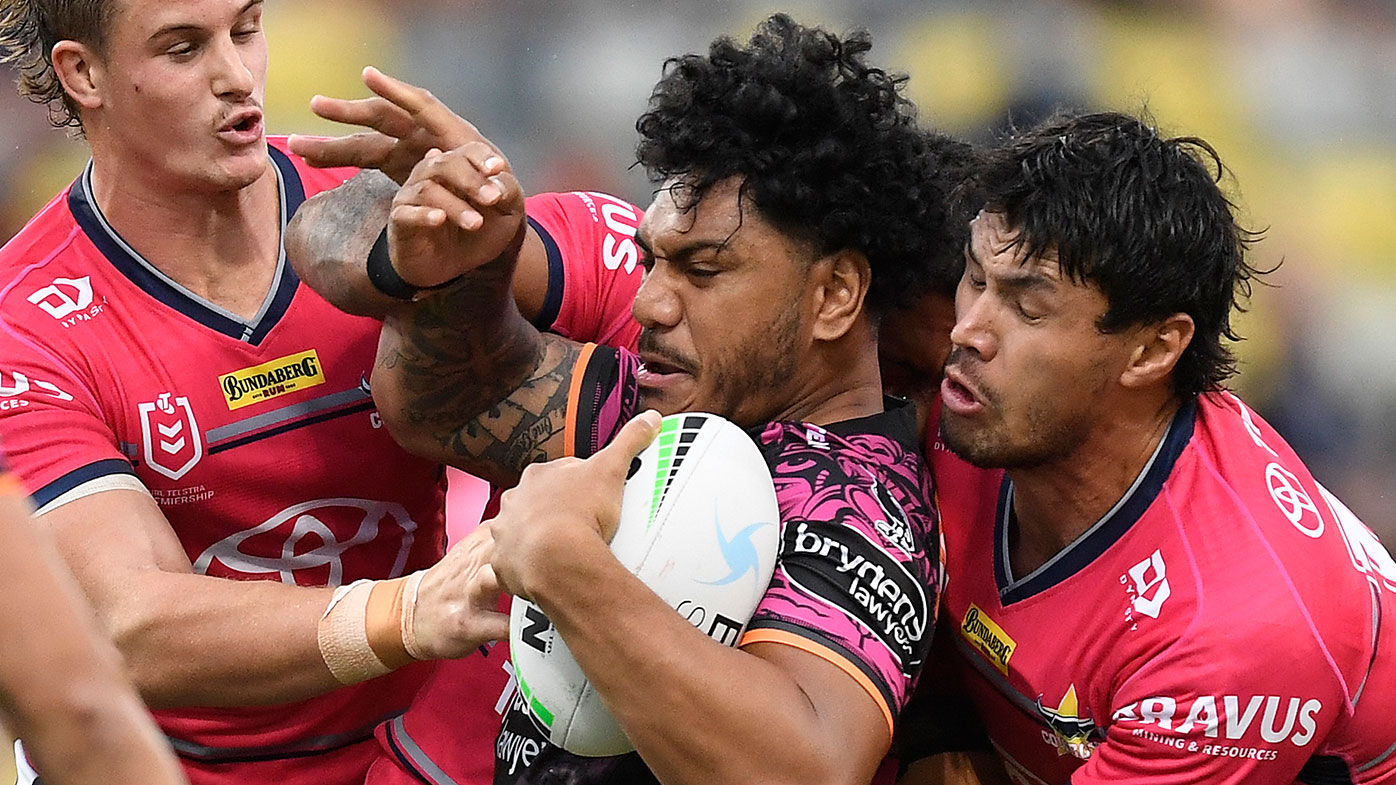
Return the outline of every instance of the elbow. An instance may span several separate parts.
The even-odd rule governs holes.
[[[315,211],[311,203],[305,203],[294,215],[286,228],[283,240],[283,244],[287,260],[301,280],[316,289],[315,272],[319,261],[316,246],[311,239],[313,222],[309,215]]]
[[[384,428],[395,442],[404,450],[416,456],[442,463],[450,463],[443,447],[445,440],[442,435],[428,423],[411,417],[397,407],[385,406],[380,404],[377,409]]]

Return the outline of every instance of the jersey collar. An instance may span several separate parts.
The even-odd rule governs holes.
[[[1193,435],[1197,408],[1196,400],[1192,398],[1181,406],[1152,456],[1123,497],[1095,524],[1035,571],[1017,580],[1012,577],[1008,544],[1009,532],[1016,521],[1011,502],[1013,485],[1005,473],[1001,483],[995,520],[994,560],[995,576],[1003,606],[1030,597],[1057,585],[1083,569],[1119,540],[1149,508],[1160,493],[1176,462]]]
[[[286,260],[284,246],[279,249],[276,275],[272,286],[256,315],[250,321],[226,310],[194,293],[163,273],[128,244],[110,225],[98,206],[92,188],[92,164],[90,160],[81,177],[73,184],[68,197],[69,206],[78,224],[106,259],[122,274],[155,299],[216,332],[253,345],[258,345],[286,312],[296,292],[298,278]],[[305,199],[304,188],[290,159],[275,147],[267,146],[276,171],[280,201],[280,236],[284,238],[286,226],[295,211]]]

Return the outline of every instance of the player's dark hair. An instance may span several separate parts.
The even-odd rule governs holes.
[[[113,0],[0,0],[0,63],[13,64],[19,72],[17,83],[20,94],[34,102],[48,105],[50,122],[57,128],[72,127],[82,131],[78,108],[64,89],[51,62],[52,48],[61,40],[73,40],[103,51],[108,27],[115,10]]]
[[[1064,276],[1099,286],[1109,307],[1097,326],[1104,333],[1161,320],[1177,312],[1190,315],[1196,332],[1175,367],[1172,380],[1175,394],[1187,398],[1218,387],[1236,372],[1236,360],[1222,340],[1239,341],[1229,317],[1251,293],[1250,281],[1260,273],[1244,259],[1246,249],[1261,236],[1238,225],[1232,203],[1218,186],[1225,170],[1215,149],[1198,137],[1165,138],[1141,119],[1117,113],[1061,114],[1026,132],[1016,132],[985,153],[978,180],[979,195],[988,210],[1003,214],[1026,258],[1054,253]]]
[[[907,78],[864,64],[872,39],[862,30],[841,38],[822,29],[802,26],[780,13],[761,23],[745,47],[724,36],[713,43],[706,56],[694,54],[670,58],[637,127],[641,137],[636,156],[654,180],[677,177],[684,186],[687,206],[695,205],[713,184],[733,176],[742,176],[741,198],[749,198],[761,215],[791,237],[812,243],[821,255],[849,248],[865,253],[873,272],[867,306],[874,315],[914,298],[930,286],[934,260],[949,248],[958,249],[946,202],[957,177],[941,167],[948,150],[961,155],[961,144],[917,128],[914,106],[900,94]]]

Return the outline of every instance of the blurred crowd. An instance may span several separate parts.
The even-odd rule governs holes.
[[[633,163],[634,125],[667,56],[703,49],[717,34],[743,35],[775,9],[839,30],[865,26],[874,33],[873,61],[910,74],[909,95],[920,105],[923,124],[983,142],[1013,124],[1028,124],[1059,107],[1147,111],[1165,134],[1202,136],[1215,146],[1230,169],[1227,185],[1249,227],[1268,230],[1252,254],[1258,267],[1279,267],[1255,293],[1241,322],[1243,371],[1234,386],[1292,442],[1315,473],[1391,545],[1396,535],[1396,330],[1396,133],[1396,4],[1388,0],[1036,0],[791,0],[779,3],[648,0],[397,0],[267,0],[266,26],[272,57],[266,108],[271,132],[337,132],[307,110],[311,95],[363,96],[358,71],[368,63],[429,88],[481,128],[505,150],[528,190],[601,189],[647,204],[650,186]],[[0,239],[7,238],[78,172],[88,156],[82,143],[47,125],[44,109],[0,90]]]

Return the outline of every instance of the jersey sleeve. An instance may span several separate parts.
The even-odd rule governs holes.
[[[0,321],[0,417],[0,443],[4,444],[10,469],[30,493],[35,507],[42,511],[82,495],[109,487],[142,488],[129,459],[122,451],[111,427],[103,419],[94,393],[58,356],[17,332],[10,325]]]
[[[1302,643],[1304,634],[1277,620],[1230,630],[1213,629],[1206,638],[1172,646],[1125,681],[1112,700],[1112,716],[1104,738],[1070,780],[1075,785],[1099,785],[1122,782],[1162,785],[1202,782],[1235,785],[1288,785],[1296,781],[1328,781],[1299,776],[1309,766],[1322,766],[1317,750],[1334,724],[1348,712],[1342,688],[1323,653]]]
[[[578,341],[592,341],[618,347],[633,348],[640,328],[631,315],[631,307],[643,276],[634,235],[643,211],[623,200],[597,192],[543,193],[528,198],[526,208],[529,221],[541,239],[547,252],[549,285],[544,305],[535,326]]]
[[[782,541],[775,574],[740,643],[772,642],[792,646],[826,660],[852,677],[879,705],[891,733],[908,699],[929,648],[939,595],[939,538],[930,499],[929,479],[917,461],[898,445],[883,439],[877,449],[886,451],[884,467],[894,467],[888,476],[874,476],[858,458],[812,450],[787,453],[772,468],[782,512]]]
[[[627,421],[638,412],[638,388],[635,379],[639,361],[637,356],[625,350],[591,344],[584,344],[570,381],[564,437],[568,455],[587,458],[607,444]]]

